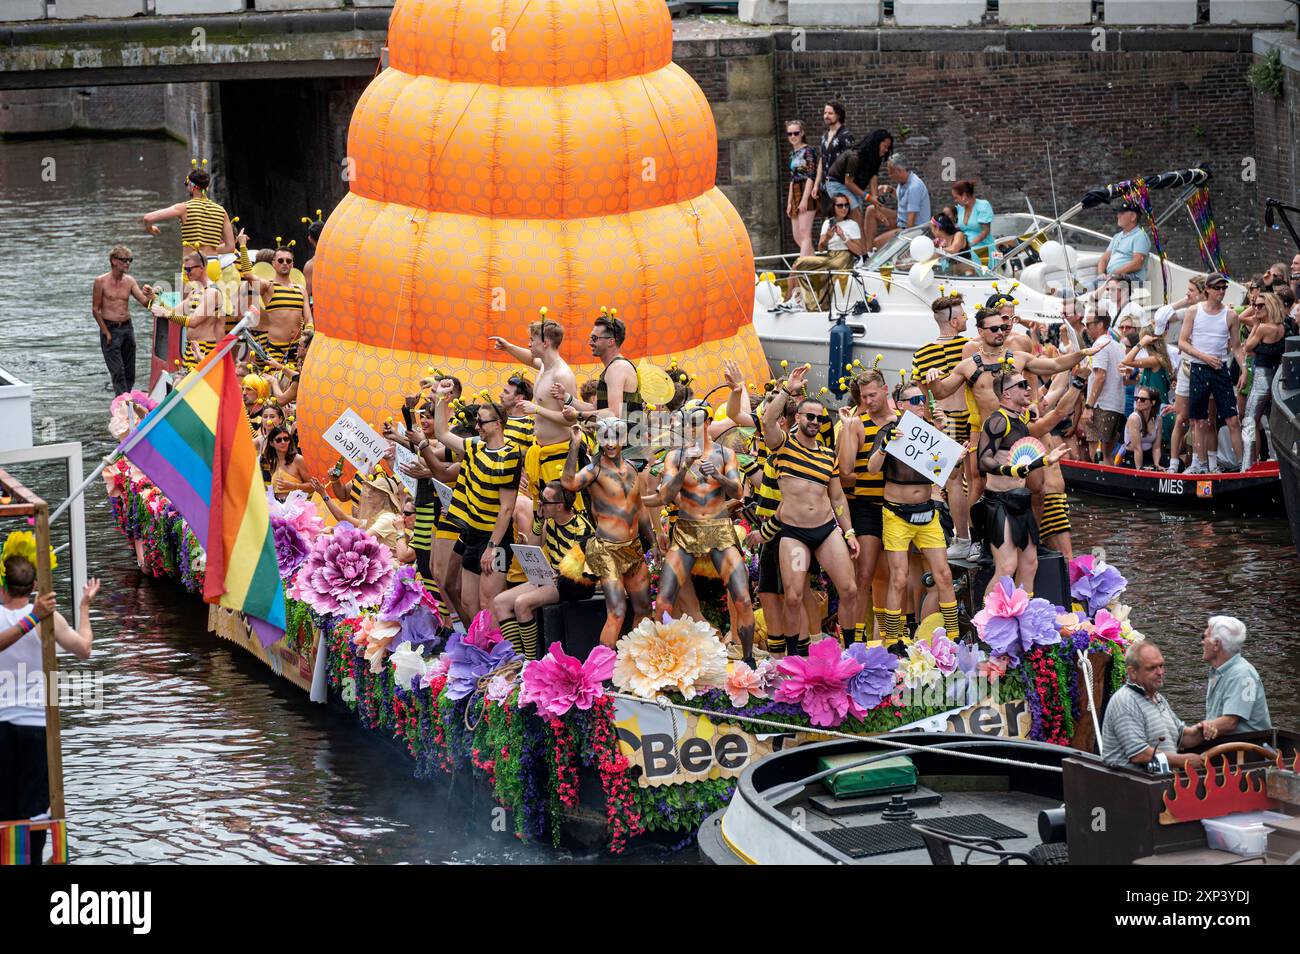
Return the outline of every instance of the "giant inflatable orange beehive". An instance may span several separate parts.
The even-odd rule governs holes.
[[[567,329],[562,352],[581,382],[601,370],[586,342],[601,305],[613,306],[629,326],[625,354],[663,364],[673,356],[692,374],[720,383],[723,360],[736,360],[752,382],[767,378],[766,364],[752,326],[753,262],[749,238],[736,211],[714,185],[718,142],[712,115],[701,89],[672,60],[672,24],[663,0],[399,0],[389,22],[389,64],[358,102],[349,132],[350,192],[329,218],[319,244],[313,275],[316,334],[303,374],[299,414],[305,454],[316,473],[335,455],[319,436],[348,406],[378,428],[430,367],[459,375],[469,389],[497,389],[514,363],[487,340],[495,334],[526,345],[526,329],[542,306]]]

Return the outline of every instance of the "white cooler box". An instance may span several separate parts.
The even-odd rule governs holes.
[[[1202,819],[1209,847],[1245,856],[1263,854],[1267,847],[1268,828],[1265,822],[1272,820],[1286,820],[1289,816],[1281,813],[1268,811],[1234,813],[1214,819]]]

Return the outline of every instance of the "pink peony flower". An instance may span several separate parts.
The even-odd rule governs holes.
[[[520,695],[520,704],[534,703],[541,713],[557,717],[565,715],[575,706],[581,710],[588,710],[604,693],[603,682],[612,676],[616,658],[614,650],[602,645],[594,646],[584,663],[564,653],[561,643],[552,643],[546,656],[529,664],[523,672],[523,688]]]
[[[1096,615],[1095,625],[1092,631],[1093,638],[1121,644],[1124,642],[1121,621],[1105,609],[1100,609]]]
[[[305,602],[324,615],[357,615],[361,609],[378,606],[391,581],[394,572],[391,551],[364,531],[346,523],[339,523],[331,534],[318,537],[297,577],[298,588]]]
[[[788,677],[776,690],[776,701],[799,703],[814,725],[835,726],[843,721],[849,709],[848,683],[863,667],[861,663],[842,656],[838,641],[829,638],[820,640],[810,646],[808,658],[788,657],[780,661],[777,668]]]
[[[273,490],[267,490],[268,508],[271,517],[281,519],[291,526],[310,544],[314,543],[317,537],[326,532],[326,526],[307,494],[302,491],[291,491],[283,502],[276,498]]]
[[[424,675],[421,679],[420,684],[421,688],[428,688],[435,679],[446,676],[449,670],[451,661],[449,657],[444,653],[429,663]]]
[[[463,640],[465,644],[487,651],[504,638],[499,627],[494,623],[491,614],[486,610],[482,610],[475,616]]]
[[[768,698],[768,693],[764,685],[765,675],[761,670],[751,669],[743,660],[733,664],[728,674],[724,687],[733,706],[740,708],[746,706],[751,698],[760,699]]]
[[[957,648],[955,643],[947,637],[946,632],[943,628],[936,628],[927,644],[930,653],[938,670],[945,674],[950,674],[957,669]]]
[[[499,673],[489,681],[485,694],[487,700],[497,704],[503,704],[517,685],[517,681]]]

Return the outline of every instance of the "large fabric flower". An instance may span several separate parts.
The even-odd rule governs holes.
[[[362,609],[377,606],[388,588],[393,572],[391,551],[362,530],[346,523],[339,523],[330,535],[317,538],[297,578],[298,588],[303,599],[321,614],[357,616]]]
[[[300,490],[291,491],[282,502],[277,499],[273,490],[267,490],[268,511],[271,517],[282,519],[294,527],[310,545],[327,529],[308,494]]]
[[[768,694],[764,685],[765,679],[763,674],[742,661],[733,663],[727,676],[724,688],[733,706],[737,708],[744,708],[752,698],[759,699],[767,698]]]
[[[1088,554],[1073,559],[1069,566],[1072,597],[1083,604],[1089,616],[1095,616],[1097,612],[1108,604],[1126,588],[1127,581],[1114,567]]]
[[[799,703],[814,725],[830,727],[841,723],[849,711],[850,703],[847,687],[850,680],[862,670],[863,664],[850,657],[843,656],[837,640],[826,638],[812,644],[807,657],[787,657],[778,664],[778,669],[788,677],[777,687],[775,699],[780,702]]]
[[[559,642],[551,644],[548,652],[542,659],[529,663],[523,674],[523,688],[520,695],[520,705],[533,702],[542,713],[557,717],[565,715],[575,706],[581,710],[588,710],[604,693],[603,682],[612,675],[616,659],[615,651],[601,644],[593,647],[584,663],[566,654]]]
[[[892,695],[896,681],[896,672],[899,662],[899,658],[881,646],[868,647],[863,643],[854,642],[845,651],[845,655],[853,661],[861,665],[862,669],[849,680],[847,688],[851,704],[850,710],[855,717],[861,718]]]
[[[899,671],[900,682],[906,688],[913,691],[925,688],[941,680],[943,674],[939,669],[927,643],[923,642],[915,642],[907,647],[907,655],[902,661]]]
[[[368,662],[370,673],[381,674],[390,643],[399,630],[397,624],[366,616],[361,618],[353,636],[353,643]]]
[[[1124,641],[1122,633],[1122,626],[1120,621],[1104,608],[1097,611],[1095,623],[1092,629],[1092,639],[1123,645]]]
[[[511,644],[507,641],[497,641],[487,650],[469,642],[464,634],[454,633],[449,640],[445,655],[449,662],[446,687],[448,698],[458,700],[473,693],[481,678],[518,658]]]
[[[957,704],[974,704],[980,701],[981,688],[979,684],[979,676],[987,654],[975,644],[962,643],[957,646],[956,653],[957,671],[947,680],[947,697],[949,702]]]
[[[721,686],[725,683],[727,659],[725,648],[708,623],[684,617],[675,620],[665,617],[665,623],[646,618],[619,642],[613,680],[616,687],[646,699],[652,699],[664,689],[674,689],[690,700],[701,689]]]
[[[428,668],[428,663],[420,649],[407,644],[400,647],[393,648],[389,658],[394,670],[394,677],[397,684],[405,689],[412,689],[417,681],[423,677]]]
[[[420,682],[420,688],[429,688],[433,681],[446,675],[450,667],[451,661],[447,654],[443,653],[430,662]]]
[[[502,673],[495,676],[490,680],[485,691],[486,700],[499,705],[504,703],[509,697],[518,683],[517,680]]]
[[[1008,656],[1012,665],[1018,665],[1021,654],[1037,646],[1053,645],[1060,642],[1061,637],[1056,625],[1056,609],[1049,601],[1039,598],[1030,598],[1024,590],[1015,586],[1011,578],[1003,576],[986,596],[984,607],[972,620],[982,640],[996,653]]]
[[[294,526],[282,518],[272,517],[270,523],[272,528],[278,568],[283,579],[291,579],[308,557],[310,549],[308,542]]]
[[[422,603],[400,618],[400,631],[393,643],[393,648],[403,645],[409,645],[415,647],[426,647],[432,651],[443,641],[439,630],[440,620],[435,610],[431,610]]]
[[[467,632],[464,637],[464,641],[470,645],[486,651],[490,650],[504,639],[503,635],[498,625],[493,621],[492,616],[487,610],[482,610],[473,619]]]
[[[938,670],[945,675],[950,674],[957,669],[957,648],[953,641],[947,637],[945,629],[937,628],[928,641],[927,648]]]
[[[403,566],[394,574],[379,611],[380,618],[392,620],[397,620],[401,618],[422,601],[423,584],[416,578],[416,568],[412,566]]]

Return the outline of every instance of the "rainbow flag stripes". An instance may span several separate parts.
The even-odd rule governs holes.
[[[131,434],[123,443],[125,456],[147,476],[173,504],[203,544],[207,557],[203,596],[205,601],[244,612],[265,647],[282,638],[285,624],[285,600],[277,562],[265,489],[230,349],[218,348],[142,421],[134,434],[144,430],[152,419],[157,421],[133,447]]]
[[[39,830],[49,831],[52,850],[51,864],[68,864],[68,844],[66,819],[55,820],[0,822],[0,866],[27,865],[31,863],[31,832]]]

